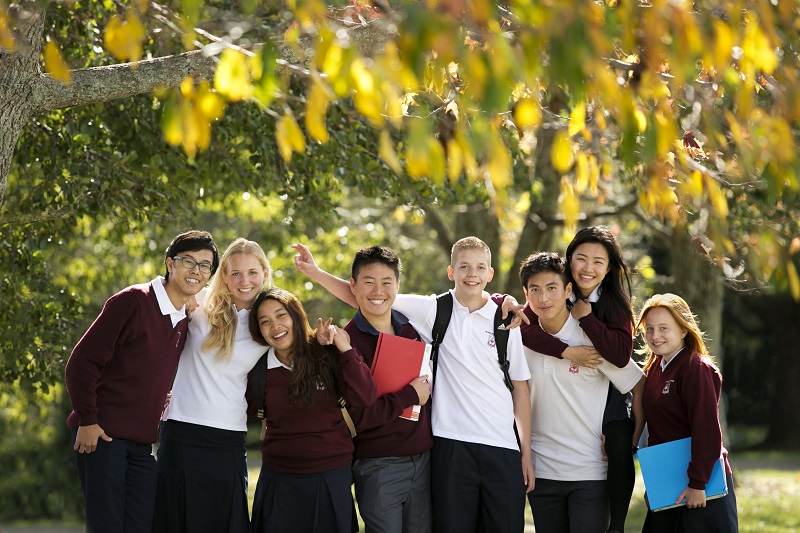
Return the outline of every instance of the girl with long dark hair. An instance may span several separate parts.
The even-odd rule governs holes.
[[[312,532],[351,533],[354,508],[350,489],[353,443],[338,400],[340,396],[350,405],[367,408],[376,400],[377,391],[369,370],[356,350],[351,347],[347,332],[320,319],[321,334],[332,336],[332,345],[322,346],[309,326],[306,313],[300,301],[290,292],[272,288],[257,296],[250,318],[250,332],[256,341],[268,347],[264,400],[265,409],[266,435],[261,444],[262,466],[256,489],[252,515],[252,532]]]

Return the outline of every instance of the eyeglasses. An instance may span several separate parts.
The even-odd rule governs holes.
[[[192,270],[197,266],[201,273],[208,274],[212,274],[212,265],[208,263],[199,263],[192,258],[187,256],[176,256],[172,258],[175,261],[180,261],[184,268],[188,270]]]

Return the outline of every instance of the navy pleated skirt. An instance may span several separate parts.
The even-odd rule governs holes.
[[[245,533],[250,531],[247,503],[247,492],[248,480],[245,441],[246,432],[232,431],[169,420],[162,425],[158,453],[158,478],[155,515],[153,526],[153,533]]]
[[[255,494],[252,516],[252,533],[352,533],[354,509],[351,490],[351,463],[349,462],[343,467],[325,472],[309,474],[293,474],[278,472],[262,464]]]

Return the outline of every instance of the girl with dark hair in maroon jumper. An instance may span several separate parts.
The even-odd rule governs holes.
[[[281,289],[270,289],[258,295],[250,315],[250,331],[256,341],[268,346],[266,379],[264,396],[266,435],[261,444],[262,466],[255,493],[252,515],[252,532],[317,532],[350,533],[353,525],[354,508],[351,491],[353,442],[338,401],[340,395],[352,406],[368,408],[375,400],[378,393],[369,370],[356,350],[351,347],[348,332],[319,319],[320,333],[333,341],[331,346],[322,346],[311,329],[303,306],[293,294]]]

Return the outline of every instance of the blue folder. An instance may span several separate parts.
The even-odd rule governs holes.
[[[687,470],[691,457],[691,438],[682,439],[640,449],[637,454],[645,486],[647,503],[651,511],[656,511],[686,505],[685,499],[679,504],[674,503],[688,485],[689,480]],[[714,468],[706,488],[706,499],[712,499],[727,495],[728,491],[723,458],[719,459]]]

